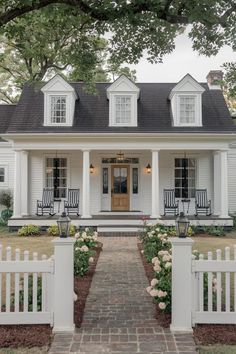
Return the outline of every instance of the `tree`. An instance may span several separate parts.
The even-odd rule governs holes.
[[[5,102],[9,103],[13,103],[17,101],[25,82],[47,80],[56,73],[60,73],[69,79],[76,80],[81,80],[87,82],[87,88],[93,89],[92,83],[98,79],[105,81],[109,81],[111,77],[110,72],[111,70],[108,63],[108,44],[106,39],[100,37],[88,18],[75,12],[65,16],[65,11],[69,9],[54,6],[53,8],[42,9],[41,11],[30,13],[21,18],[15,20],[7,25],[4,33],[1,37],[0,52],[0,80],[1,84],[0,93],[0,99]],[[116,65],[116,69],[111,72],[118,74],[121,69],[121,65]],[[129,75],[129,70],[126,70],[126,74]]]
[[[224,64],[223,65],[224,72],[223,85],[223,89],[225,96],[227,104],[232,114],[236,115],[236,63],[234,62],[228,62]]]
[[[150,60],[155,62],[162,59],[163,55],[170,52],[174,46],[174,38],[186,25],[191,25],[190,37],[193,39],[193,47],[203,53],[209,55],[217,53],[220,47],[226,44],[230,44],[235,50],[236,46],[236,31],[235,27],[236,17],[236,4],[235,0],[126,0],[36,0],[0,0],[0,27],[5,28],[8,23],[17,18],[28,13],[44,8],[49,8],[56,4],[59,8],[63,9],[67,8],[65,15],[67,16],[71,13],[76,12],[79,16],[83,16],[93,23],[95,28],[102,34],[106,32],[112,33],[110,42],[112,53],[122,60],[122,62],[136,62],[142,55],[144,49],[146,49]]]

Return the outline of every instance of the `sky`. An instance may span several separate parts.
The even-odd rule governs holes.
[[[229,47],[224,46],[216,56],[206,57],[192,50],[191,41],[185,33],[176,38],[176,48],[171,54],[167,55],[163,58],[163,63],[159,64],[151,64],[144,58],[136,65],[129,65],[132,69],[136,69],[137,73],[137,82],[178,82],[182,77],[188,73],[192,75],[198,82],[206,82],[206,77],[210,70],[220,70],[223,63],[229,61],[236,61],[236,53]]]

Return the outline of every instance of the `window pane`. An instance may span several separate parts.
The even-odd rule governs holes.
[[[138,194],[138,168],[133,168],[133,194]]]
[[[175,159],[175,194],[176,198],[192,198],[194,197],[195,189],[195,172],[196,160],[194,159],[185,158],[181,159],[177,158],[179,159]]]
[[[4,176],[1,176],[0,174],[0,182],[4,183],[2,182],[4,182]]]
[[[65,198],[66,196],[67,184],[67,159],[65,158],[47,158],[46,161],[46,187],[54,188],[54,198]]]
[[[116,122],[117,124],[128,123],[132,122],[131,121],[131,97],[127,96],[116,96],[116,101],[115,105],[116,117],[115,116]]]
[[[108,194],[108,168],[103,168],[103,194]]]
[[[64,96],[51,96],[51,122],[54,123],[66,123],[66,97]]]
[[[180,123],[187,123],[185,124],[194,123],[195,121],[195,97],[193,96],[180,96],[179,101],[180,119]]]

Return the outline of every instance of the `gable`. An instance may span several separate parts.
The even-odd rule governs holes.
[[[75,92],[74,88],[68,83],[59,75],[56,75],[44,85],[41,89],[42,92],[44,93],[49,91],[56,92]]]
[[[188,93],[193,92],[198,93],[202,93],[206,90],[189,74],[187,74],[173,87],[170,93],[169,98],[172,99],[172,98],[175,93],[188,92]]]
[[[107,88],[107,96],[109,100],[111,93],[130,93],[137,94],[137,98],[139,98],[140,88],[134,84],[131,80],[124,75],[121,75],[120,77]]]

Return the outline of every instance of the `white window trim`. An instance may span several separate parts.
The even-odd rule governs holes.
[[[44,125],[49,126],[72,126],[72,119],[71,114],[73,110],[74,112],[74,106],[72,110],[71,104],[72,105],[71,95],[67,94],[63,92],[52,92],[48,93],[45,93],[45,97],[44,114],[45,119],[44,120]],[[53,123],[51,120],[51,98],[56,96],[61,97],[63,97],[62,96],[66,98],[66,122],[64,123]]]
[[[196,189],[199,188],[199,154],[188,154],[188,152],[186,158],[190,158],[195,159],[195,187]],[[177,158],[182,159],[185,157],[181,154],[174,154],[172,160],[172,185],[173,187],[171,188],[175,189],[175,159]],[[189,198],[187,199],[195,200],[195,198]],[[185,198],[176,198],[179,200],[183,199]]]
[[[66,158],[67,160],[67,184],[65,188],[68,190],[71,186],[71,165],[70,156],[67,154],[57,154],[57,156],[54,155],[56,154],[45,154],[44,157],[44,161],[43,178],[43,187],[46,188],[46,159],[49,158]],[[67,197],[65,198],[60,198],[63,200],[67,199]]]
[[[185,93],[179,93],[175,95],[175,108],[174,113],[175,111],[174,118],[174,124],[175,126],[188,127],[202,126],[202,103],[201,94],[197,94],[184,92]],[[184,123],[180,121],[180,98],[183,97],[189,97],[187,96],[192,97],[195,99],[195,122],[188,123]]]
[[[116,92],[117,93],[112,93],[110,94],[109,107],[109,126],[116,127],[124,127],[137,126],[137,95],[136,93]],[[130,97],[131,99],[131,118],[130,122],[124,123],[117,123],[116,120],[116,98],[117,96],[121,96]]]
[[[9,178],[8,173],[8,166],[6,165],[0,165],[0,168],[3,168],[4,170],[4,182],[0,182],[0,187],[8,187],[9,185],[9,183],[8,176]]]

